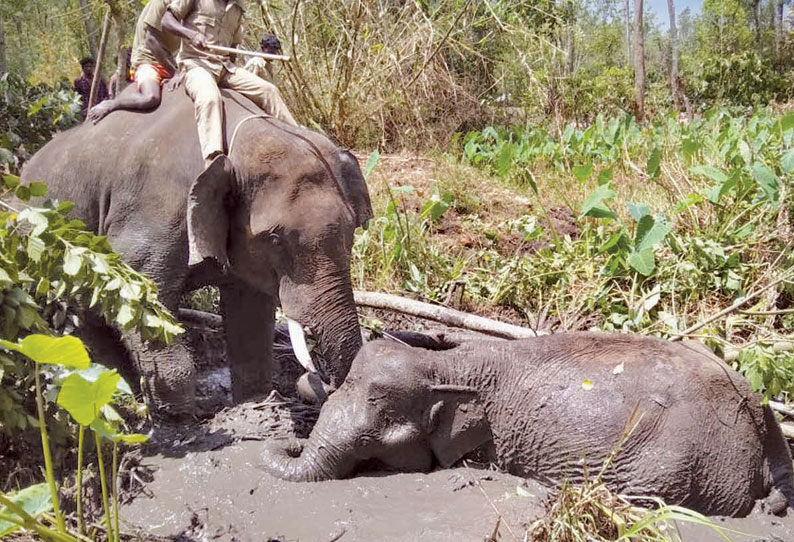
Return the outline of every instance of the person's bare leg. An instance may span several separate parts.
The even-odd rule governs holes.
[[[159,82],[153,79],[142,81],[139,85],[139,92],[123,94],[113,99],[104,101],[91,108],[87,117],[94,125],[111,112],[119,109],[126,110],[146,110],[155,108],[160,104],[161,98],[161,88]]]

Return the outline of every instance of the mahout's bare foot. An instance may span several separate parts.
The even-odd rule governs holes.
[[[114,100],[107,100],[98,104],[90,109],[87,116],[87,120],[90,120],[93,124],[97,123],[108,114],[114,110]]]

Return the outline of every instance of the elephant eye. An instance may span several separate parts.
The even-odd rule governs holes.
[[[365,447],[369,446],[375,442],[375,438],[370,435],[364,434],[366,435],[360,435],[357,439],[357,446],[360,447]]]
[[[268,236],[268,240],[271,245],[272,246],[277,248],[282,246],[282,236],[277,233],[272,233]]]

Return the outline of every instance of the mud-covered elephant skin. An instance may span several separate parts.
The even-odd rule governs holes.
[[[192,102],[182,89],[164,95],[162,106],[148,113],[117,111],[95,126],[89,122],[59,135],[37,153],[23,169],[22,180],[46,182],[52,197],[77,203],[73,213],[94,231],[107,236],[114,249],[122,253],[126,261],[156,280],[163,303],[175,311],[184,293],[208,283],[219,286],[231,369],[233,394],[236,401],[270,390],[274,312],[279,303],[287,316],[313,332],[321,360],[319,369],[332,386],[340,386],[361,343],[349,271],[354,230],[372,216],[369,195],[356,159],[319,134],[265,117],[250,101],[232,92],[223,91],[228,159],[221,157],[205,173],[197,136]],[[179,415],[192,413],[194,406],[195,369],[188,343],[182,340],[171,346],[137,344],[130,348],[106,340],[91,344],[105,362],[124,358],[146,376],[147,387],[158,413]],[[109,330],[86,330],[86,337],[110,337]]]
[[[669,504],[681,504],[706,514],[746,516],[759,500],[765,509],[781,513],[792,499],[792,457],[773,414],[750,389],[748,382],[700,344],[668,342],[637,336],[577,332],[515,341],[467,342],[446,351],[430,351],[381,340],[365,344],[354,362],[345,384],[324,404],[315,427],[299,453],[270,445],[264,453],[264,467],[277,476],[296,481],[315,481],[353,476],[363,465],[402,471],[425,471],[436,465],[447,467],[474,451],[511,473],[551,484],[582,481],[586,470],[592,478],[612,456],[603,477],[612,489],[628,495],[661,497]]]

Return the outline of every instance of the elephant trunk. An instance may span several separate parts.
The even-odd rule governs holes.
[[[319,369],[328,379],[331,385],[337,388],[342,384],[349,371],[353,359],[362,345],[362,339],[348,271],[344,269],[309,285],[282,285],[280,293],[283,308],[286,315],[309,329],[316,341],[316,350],[321,359],[315,361]]]
[[[352,472],[354,465],[352,461],[343,459],[344,455],[340,449],[332,444],[315,430],[305,445],[299,456],[292,456],[287,448],[267,448],[263,456],[264,468],[276,477],[289,481],[300,482],[315,482],[343,478]]]

